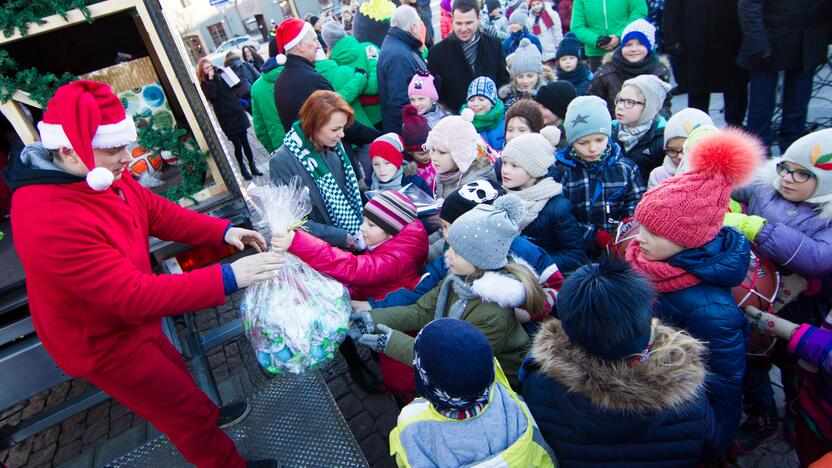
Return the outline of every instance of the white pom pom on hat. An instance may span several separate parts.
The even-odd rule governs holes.
[[[469,122],[473,122],[475,115],[474,111],[469,108],[465,107],[467,108],[463,109],[460,115],[463,119]]]
[[[89,171],[86,176],[86,181],[90,188],[96,191],[103,191],[109,188],[113,183],[115,179],[114,174],[108,169],[101,167],[96,167]]]

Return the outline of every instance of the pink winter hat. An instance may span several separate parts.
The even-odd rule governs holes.
[[[635,217],[640,224],[659,236],[688,248],[698,248],[715,238],[722,227],[724,217],[727,212],[732,189],[749,181],[765,153],[762,146],[756,138],[740,130],[729,128],[701,139],[687,157],[691,170],[683,174],[667,179],[645,193],[635,211]]]
[[[438,94],[434,82],[434,77],[426,70],[418,70],[411,80],[408,87],[408,97],[417,96],[424,96],[429,98],[435,102],[439,100]]]
[[[425,145],[426,149],[437,149],[444,152],[450,152],[453,160],[461,173],[465,173],[476,159],[478,153],[477,148],[479,141],[479,135],[471,121],[459,116],[446,116],[438,122],[430,132]]]

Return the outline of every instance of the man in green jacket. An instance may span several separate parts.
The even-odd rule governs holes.
[[[378,95],[377,67],[379,50],[376,45],[370,42],[359,42],[354,36],[346,35],[342,23],[335,21],[327,21],[324,25],[322,31],[323,38],[329,48],[329,58],[334,61],[340,66],[347,66],[366,71],[367,75],[367,84],[359,99],[372,126],[380,124],[382,117],[380,103]]]
[[[591,71],[595,72],[600,65],[605,54],[614,50],[620,45],[621,35],[625,27],[633,21],[640,18],[646,18],[648,10],[646,0],[574,0],[570,30],[575,33],[585,48],[585,52]]]

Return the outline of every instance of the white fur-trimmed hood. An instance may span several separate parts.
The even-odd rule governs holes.
[[[512,276],[505,274],[491,271],[487,271],[478,279],[473,281],[472,288],[482,302],[498,304],[501,307],[520,307],[526,302],[526,292],[522,283],[517,279]]]

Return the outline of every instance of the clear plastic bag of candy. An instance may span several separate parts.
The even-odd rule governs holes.
[[[300,373],[317,368],[334,357],[334,353],[346,335],[351,307],[348,291],[342,284],[316,271],[295,256],[287,253],[284,266],[276,272],[274,278],[250,286],[245,292],[241,307],[242,318],[246,335],[252,345],[261,366],[270,373]],[[289,185],[257,187],[248,191],[254,199],[256,208],[268,223],[272,233],[285,232],[291,228],[298,228],[311,210],[308,190],[294,177]]]

